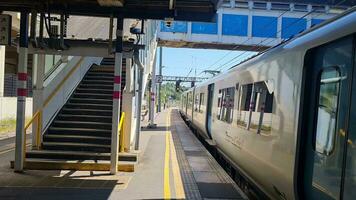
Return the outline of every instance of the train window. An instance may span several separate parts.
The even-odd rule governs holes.
[[[243,85],[242,88],[242,92],[241,96],[242,94],[241,103],[241,110],[245,111],[249,111],[250,106],[251,96],[252,92],[253,84],[246,84],[248,85]]]
[[[198,111],[202,113],[203,112],[202,107],[204,103],[204,93],[200,93],[199,102],[199,106]]]
[[[269,134],[271,130],[272,119],[273,105],[273,97],[274,99],[273,91],[273,87],[270,86],[271,81],[261,81],[263,82],[258,82],[250,84],[242,85],[240,95],[240,108],[237,115],[237,125],[245,127],[249,130],[255,130],[259,134],[263,133],[264,134]]]
[[[325,68],[321,73],[319,81],[320,81],[317,112],[317,116],[315,142],[314,147],[316,152],[326,155],[330,155],[334,148],[335,139],[336,131],[336,121],[338,109],[339,94],[340,88],[340,82],[342,78],[338,67]]]
[[[233,115],[234,101],[235,91],[235,87],[229,87],[231,88],[227,88],[219,90],[218,105],[218,119],[225,122],[230,123],[233,121]]]
[[[194,111],[196,111],[197,113],[199,106],[199,94],[198,94],[196,95],[195,96],[195,97],[194,108],[195,106]]]
[[[193,104],[192,101],[192,94],[193,93],[189,92],[188,95],[187,99],[188,98],[187,102],[188,100],[187,107],[191,109],[192,109]]]
[[[248,119],[248,113],[250,106],[251,96],[252,92],[253,84],[245,84],[247,85],[242,85],[240,91],[240,95],[239,100],[240,98],[240,104],[237,116],[237,124],[241,126],[246,127]]]
[[[256,129],[258,134],[268,134],[271,130],[272,117],[273,107],[273,91],[269,90],[265,81],[261,82],[255,83],[255,90],[256,102],[255,100],[256,107],[253,114],[255,115],[254,124],[253,124]]]

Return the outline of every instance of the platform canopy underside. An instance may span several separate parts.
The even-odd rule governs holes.
[[[154,19],[174,18],[176,20],[213,21],[216,12],[218,0],[47,0],[0,0],[0,11],[31,11],[57,13],[57,14],[64,13],[70,15],[97,16],[100,17],[121,16],[125,18]]]

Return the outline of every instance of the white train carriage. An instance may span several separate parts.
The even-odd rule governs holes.
[[[356,103],[356,68],[356,41],[356,9],[353,8],[338,17],[328,21],[304,33],[289,41],[253,58],[218,76],[183,93],[181,112],[204,138],[211,138],[216,144],[218,151],[229,159],[237,170],[271,199],[356,199],[356,143]]]

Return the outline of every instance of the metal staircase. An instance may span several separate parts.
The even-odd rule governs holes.
[[[26,161],[71,161],[76,160],[102,162],[107,163],[110,159],[110,152],[112,121],[113,90],[114,70],[114,59],[108,58],[104,58],[100,66],[93,65],[84,77],[67,102],[59,112],[43,136],[42,149],[29,151],[26,155]],[[122,152],[119,157],[119,161],[136,161],[136,156]],[[125,77],[125,70],[123,70],[123,77]],[[124,79],[122,82],[125,83]]]

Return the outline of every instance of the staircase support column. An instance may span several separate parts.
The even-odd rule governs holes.
[[[120,109],[121,93],[121,77],[122,73],[123,43],[122,39],[123,35],[123,18],[118,18],[117,21],[116,39],[115,58],[115,62],[114,69],[115,67],[114,76],[114,83],[113,102],[112,125],[111,148],[111,166],[110,170],[111,174],[116,174],[117,172],[118,161],[119,141],[119,137],[118,126],[120,118],[120,113],[121,113]]]
[[[16,127],[15,155],[14,170],[16,172],[22,172],[24,167],[25,149],[26,148],[25,143],[25,135],[24,131],[25,121],[25,111],[27,92],[27,73],[28,51],[28,18],[29,16],[27,11],[21,12],[20,25],[20,31],[19,54],[18,70],[17,93],[17,104]]]
[[[36,56],[37,60],[36,62],[32,62],[34,63],[33,68],[33,73],[35,78],[34,81],[35,81],[33,85],[33,115],[38,111],[42,112],[43,106],[43,86],[45,74],[45,54],[39,54]],[[37,147],[36,140],[36,133],[38,125],[37,123],[34,123],[32,127],[32,147]],[[42,141],[42,137],[41,136],[40,142]]]
[[[151,75],[151,89],[150,93],[151,93],[150,99],[149,114],[149,123],[148,127],[151,128],[155,128],[156,126],[155,122],[154,124],[154,119],[155,103],[156,85],[156,60],[157,54],[154,58],[153,67]]]
[[[125,112],[125,120],[123,125],[124,127],[124,134],[125,134],[123,143],[124,145],[124,150],[127,151],[131,150],[131,139],[134,134],[133,132],[132,134],[133,127],[132,129],[133,114],[133,110],[135,102],[134,98],[134,94],[130,86],[133,81],[131,78],[131,73],[132,59],[127,58],[126,61],[126,70],[125,87],[125,91],[124,89],[123,94],[122,101],[126,103],[122,105],[122,111]]]

